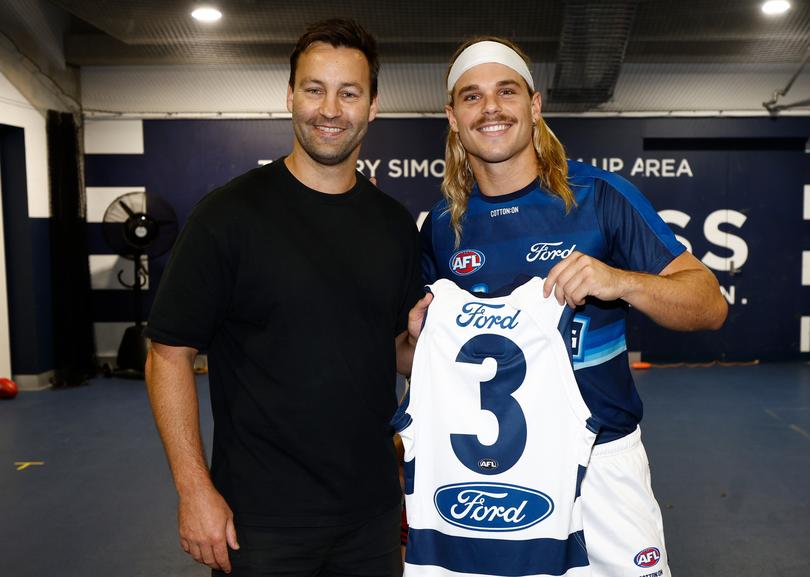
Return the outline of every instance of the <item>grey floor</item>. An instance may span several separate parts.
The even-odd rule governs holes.
[[[663,509],[671,566],[675,577],[810,577],[810,366],[798,363],[740,367],[652,369],[636,375],[645,406],[643,434],[651,462],[654,488]],[[175,495],[141,382],[100,378],[81,388],[22,393],[14,401],[0,401],[0,577],[80,577],[200,576],[210,574],[185,556],[178,546],[175,527]],[[210,438],[211,428],[205,378],[199,382],[203,405],[204,438]],[[20,470],[17,462],[43,462]]]

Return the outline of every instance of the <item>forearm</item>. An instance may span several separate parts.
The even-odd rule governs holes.
[[[395,338],[396,362],[397,372],[409,378],[411,373],[416,342],[416,338],[410,336],[406,330]]]
[[[666,274],[656,275],[624,271],[622,296],[624,300],[662,326],[674,330],[691,331],[721,328],[727,313],[727,304],[720,291],[718,282],[712,273],[706,269],[695,268]]]
[[[200,433],[198,401],[193,369],[195,350],[154,344],[151,348],[147,359],[146,370],[147,390],[156,422],[167,456],[177,490],[180,495],[211,484],[210,477],[204,454]]]

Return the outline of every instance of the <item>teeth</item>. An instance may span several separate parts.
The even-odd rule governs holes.
[[[493,132],[505,130],[510,126],[507,124],[499,124],[495,125],[490,125],[479,128],[483,132]]]
[[[318,129],[325,132],[336,133],[340,132],[344,129],[338,127],[320,126],[319,125]]]

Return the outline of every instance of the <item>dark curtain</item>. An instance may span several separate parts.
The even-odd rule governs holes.
[[[80,385],[96,372],[95,350],[91,308],[91,289],[83,189],[81,182],[79,132],[72,114],[48,111],[47,129],[49,161],[51,220],[51,240],[54,353],[55,386]]]

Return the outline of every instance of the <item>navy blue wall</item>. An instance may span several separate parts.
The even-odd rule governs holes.
[[[672,228],[717,275],[731,305],[728,324],[718,332],[683,335],[662,330],[639,315],[630,319],[630,349],[643,351],[645,359],[662,361],[745,360],[781,360],[807,357],[799,352],[800,316],[810,314],[810,287],[801,287],[801,250],[810,250],[810,221],[802,220],[803,183],[810,183],[810,159],[803,149],[810,132],[810,118],[669,119],[621,118],[552,118],[547,121],[566,146],[569,156],[619,172],[637,185],[672,224]],[[141,186],[170,200],[182,223],[201,196],[262,161],[279,158],[289,151],[293,136],[289,120],[144,120],[144,155],[87,155],[86,180],[87,186]],[[361,154],[362,172],[377,177],[379,186],[407,206],[415,218],[439,198],[446,120],[438,118],[420,119],[377,119],[371,126]],[[94,321],[131,321],[130,295],[123,291],[95,291]],[[90,252],[97,254],[109,253],[98,225],[90,225]],[[151,261],[152,287],[143,307],[146,313],[166,260]]]
[[[2,181],[3,213],[10,334],[11,338],[11,361],[13,374],[38,374],[53,369],[53,337],[51,316],[50,237],[49,218],[28,218],[28,199],[26,179],[24,132],[22,128],[0,125],[0,177]]]

